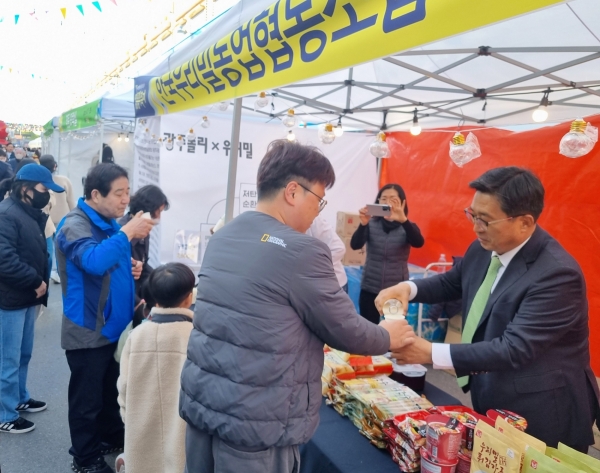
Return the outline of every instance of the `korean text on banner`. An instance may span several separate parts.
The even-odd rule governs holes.
[[[160,77],[144,77],[136,82],[136,116],[147,116],[176,112],[242,96],[299,81],[370,61],[557,3],[563,0],[507,0],[500,2],[486,2],[483,9],[480,0],[359,0],[342,1],[332,0],[280,0],[189,61]]]
[[[68,131],[72,131],[93,126],[97,124],[99,117],[100,99],[63,113],[60,117],[60,132]]]

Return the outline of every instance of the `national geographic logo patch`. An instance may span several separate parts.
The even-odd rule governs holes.
[[[264,234],[262,238],[261,237],[261,242],[267,242],[275,244],[280,246],[284,248],[287,248],[287,244],[282,239],[275,237],[271,236],[268,234]]]

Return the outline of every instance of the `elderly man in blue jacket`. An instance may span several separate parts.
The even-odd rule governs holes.
[[[153,221],[142,218],[140,212],[127,224],[120,228],[115,219],[123,216],[129,202],[129,184],[127,172],[116,164],[99,164],[88,173],[85,183],[85,199],[80,199],[76,208],[65,217],[59,226],[57,234],[57,261],[63,288],[63,304],[62,343],[71,372],[68,394],[69,402],[69,423],[72,445],[70,453],[73,457],[71,468],[78,473],[109,473],[113,471],[104,461],[103,454],[123,448],[124,428],[119,412],[116,384],[120,368],[113,357],[120,335],[132,319],[134,310],[134,279],[141,275],[142,263],[132,260],[130,242],[133,238],[146,238],[153,227]]]

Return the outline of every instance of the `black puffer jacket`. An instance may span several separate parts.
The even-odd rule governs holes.
[[[4,310],[17,310],[47,303],[47,294],[37,299],[35,290],[44,282],[48,283],[48,256],[46,240],[44,236],[44,230],[48,216],[40,210],[34,209],[12,195],[0,203],[0,308]]]
[[[367,254],[360,288],[365,291],[377,294],[382,290],[409,279],[408,266],[408,260],[411,247],[419,248],[423,246],[424,240],[417,225],[408,220],[394,228],[386,232],[381,218],[372,218],[367,225],[359,225],[351,240],[351,247],[356,250],[361,248],[367,243]]]

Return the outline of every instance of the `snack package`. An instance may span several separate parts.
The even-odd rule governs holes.
[[[566,466],[539,452],[533,448],[529,448],[525,454],[523,467],[521,471],[523,473],[572,473],[575,471]]]
[[[471,462],[471,473],[496,473],[500,472],[507,473],[519,473],[520,471],[522,452],[517,444],[511,439],[483,421],[479,421],[475,429],[475,439]]]
[[[598,473],[599,470],[597,468],[593,468],[589,466],[585,463],[575,458],[564,451],[560,451],[557,449],[548,447],[546,450],[546,455],[562,465],[572,470],[581,473]]]
[[[496,420],[495,425],[495,429],[518,442],[520,442],[526,446],[525,450],[529,447],[534,449],[543,454],[546,452],[546,444],[542,441],[514,427],[503,418],[499,416]]]
[[[494,422],[498,416],[502,417],[510,424],[522,431],[526,430],[528,425],[527,420],[521,416],[513,412],[501,409],[491,409],[486,412],[487,417],[489,417]]]
[[[595,471],[600,472],[600,460],[594,458],[588,455],[573,449],[559,442],[558,447],[558,451],[563,453],[581,462],[590,467]]]

